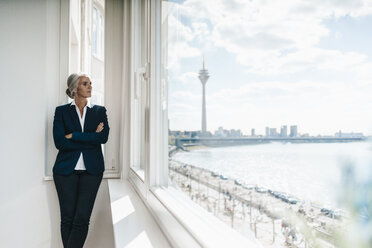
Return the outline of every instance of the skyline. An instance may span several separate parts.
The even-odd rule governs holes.
[[[169,24],[168,31],[169,49],[168,66],[170,130],[199,130],[201,121],[202,88],[197,77],[204,54],[206,67],[211,75],[206,88],[207,116],[208,130],[215,130],[220,126],[230,129],[239,129],[248,134],[252,128],[270,126],[280,126],[284,123],[296,123],[304,133],[331,134],[340,130],[344,132],[361,132],[367,135],[372,135],[372,102],[370,98],[372,87],[372,36],[368,23],[372,23],[372,1],[346,2],[328,1],[320,7],[318,2],[287,1],[267,4],[261,1],[201,1],[191,0],[178,3],[169,3],[168,12]]]
[[[298,136],[304,135],[308,135],[313,137],[320,136],[335,136],[341,132],[341,134],[363,134],[363,136],[371,136],[371,135],[356,131],[354,132],[348,132],[341,130],[336,130],[332,133],[324,134],[318,134],[303,132],[301,130],[297,130],[298,134]],[[255,136],[267,136],[266,133],[266,128],[272,128],[276,129],[278,135],[280,135],[280,130],[281,126],[279,127],[266,126],[258,129],[254,127],[248,132],[243,132],[242,130],[242,135],[245,136],[251,136],[251,132],[253,128],[255,132]],[[228,129],[226,129],[222,126],[221,126],[214,130],[207,130],[207,132],[209,132],[214,135],[214,133],[218,131],[221,128],[228,131],[234,130],[237,131],[241,131],[241,129],[234,128]],[[203,132],[200,129],[196,130],[177,129],[173,130],[173,129],[169,129],[170,132],[178,132],[176,131],[185,132]],[[282,125],[283,126],[291,127],[292,126],[296,126],[298,129],[298,125]]]

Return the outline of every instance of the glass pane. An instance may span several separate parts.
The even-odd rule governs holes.
[[[83,72],[89,74],[92,83],[93,89],[91,100],[92,104],[104,105],[104,59],[103,55],[104,45],[104,27],[102,24],[104,20],[104,1],[94,1],[89,5],[81,6],[76,2],[71,2],[71,28],[70,33],[71,37],[70,50],[70,73],[77,72]],[[85,13],[82,16],[81,13]]]
[[[91,100],[94,104],[104,105],[104,58],[103,54],[104,46],[104,27],[102,24],[104,19],[104,15],[105,11],[104,1],[94,1],[92,7],[92,17],[90,22],[89,22],[93,30],[92,35],[92,40],[91,53],[89,62],[85,66],[85,70],[90,71],[94,88]]]
[[[132,76],[132,94],[132,135],[131,139],[132,155],[131,167],[135,170],[140,177],[144,178],[144,172],[146,161],[147,148],[146,141],[147,132],[146,131],[146,124],[148,121],[148,82],[149,82],[147,70],[148,70],[148,57],[147,12],[147,1],[143,0],[134,2],[132,8],[133,12],[132,23],[133,27],[132,32],[132,48],[133,54],[132,69],[133,67]]]
[[[92,30],[93,28],[92,41],[93,39],[92,46],[92,50],[93,54],[97,54],[97,10],[94,6],[93,11],[93,26]]]
[[[69,44],[69,73],[77,73],[81,72],[89,74],[92,85],[92,96],[90,100],[92,104],[104,105],[104,61],[103,52],[101,57],[97,57],[98,39],[100,39],[100,49],[103,51],[104,47],[104,25],[103,27],[104,17],[105,1],[88,1],[86,5],[81,5],[79,1],[70,1],[70,7],[69,15],[70,22],[69,27],[69,33],[71,38]],[[51,175],[53,163],[48,163],[48,167],[46,169],[46,174]],[[98,15],[100,15],[101,21],[101,30],[99,35],[99,32],[97,23],[98,19]],[[70,102],[73,100],[66,96],[66,102]],[[106,168],[105,171],[114,170],[116,168]],[[101,149],[104,149],[103,144]]]
[[[163,54],[165,63],[164,78],[168,80],[169,122],[169,176],[190,198],[246,237],[253,236],[266,247],[371,247],[372,232],[362,231],[371,226],[372,199],[371,144],[366,140],[371,134],[372,121],[370,96],[372,92],[372,64],[370,44],[372,37],[367,35],[372,14],[359,6],[352,10],[345,5],[320,6],[314,3],[299,1],[280,3],[261,1],[218,1],[186,0],[182,1],[163,1]]]

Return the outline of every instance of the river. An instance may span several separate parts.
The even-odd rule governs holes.
[[[371,169],[372,165],[372,144],[368,142],[354,142],[350,143],[305,143],[301,144],[283,143],[273,143],[257,145],[236,146],[198,149],[187,152],[180,152],[174,155],[173,159],[221,173],[230,178],[245,180],[249,184],[254,184],[274,190],[281,191],[291,194],[301,199],[318,203],[327,206],[334,207],[339,205],[340,190],[343,184],[343,169],[347,164],[355,166],[356,176],[357,180],[372,179]]]

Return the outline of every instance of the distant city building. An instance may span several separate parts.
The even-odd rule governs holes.
[[[267,127],[265,129],[265,136],[268,137],[270,136],[270,129],[271,128]]]
[[[235,130],[235,129],[228,130],[224,129],[222,128],[224,127],[219,127],[218,130],[215,131],[214,135],[220,137],[241,137],[242,135],[242,133],[240,129]]]
[[[231,129],[230,132],[230,137],[241,137],[242,135],[241,130],[240,129],[234,130],[236,129]]]
[[[255,129],[253,127],[251,130],[251,136],[255,136]]]
[[[218,130],[215,131],[215,136],[217,136],[224,137],[225,135],[223,127],[219,127]]]
[[[297,137],[298,134],[297,125],[294,125],[290,126],[290,137]]]
[[[192,131],[190,134],[191,138],[195,138],[200,137],[203,135],[204,136],[212,136],[212,135],[211,133],[207,131],[206,133],[202,133],[201,131]]]
[[[188,138],[192,138],[192,133],[196,133],[192,131],[184,131],[183,134],[184,137]]]
[[[268,136],[273,137],[277,137],[278,135],[276,128],[272,128],[268,129],[270,130],[270,135]]]
[[[169,130],[169,135],[172,136],[172,135],[176,137],[176,136],[180,136],[182,132],[180,131],[173,131]]]
[[[281,128],[280,136],[283,137],[287,137],[288,136],[287,133],[287,126],[285,125],[284,124]]]
[[[171,131],[170,130],[169,135],[172,136],[179,138],[193,138],[200,137],[201,135],[201,131],[180,131],[176,130],[178,131]],[[206,136],[210,136],[212,135],[208,132],[207,131]]]
[[[360,138],[364,137],[363,134],[364,133],[342,133],[341,130],[339,132],[335,133],[335,137],[342,138]]]
[[[224,129],[223,133],[224,131],[224,137],[229,137],[230,136],[230,132],[231,131],[227,130]]]

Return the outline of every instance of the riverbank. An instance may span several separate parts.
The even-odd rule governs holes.
[[[207,210],[244,235],[253,232],[257,238],[267,247],[284,246],[289,243],[292,247],[309,247],[309,243],[314,242],[322,242],[322,247],[334,247],[332,244],[334,241],[331,233],[335,230],[342,230],[346,220],[342,219],[329,218],[329,212],[324,212],[321,206],[313,204],[291,196],[283,192],[277,192],[263,188],[258,185],[253,185],[243,184],[240,180],[230,179],[213,171],[186,164],[170,159],[169,163],[170,175],[171,179],[186,193],[195,201]],[[290,221],[296,218],[296,222]]]

